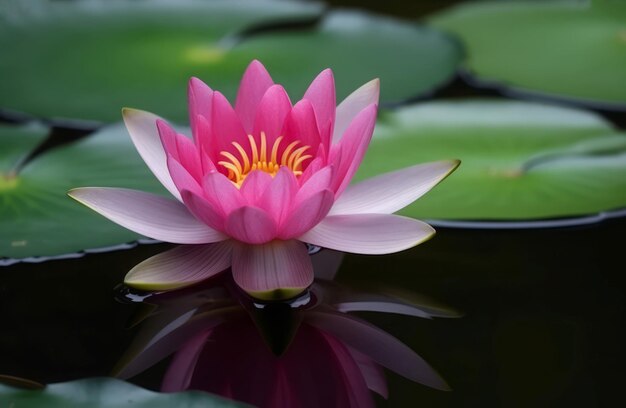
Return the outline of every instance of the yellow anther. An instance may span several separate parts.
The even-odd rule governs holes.
[[[310,146],[304,146],[296,147],[302,142],[296,141],[289,144],[282,154],[280,162],[278,160],[279,150],[284,136],[279,136],[272,145],[271,152],[268,149],[267,137],[265,133],[261,131],[258,145],[256,140],[252,135],[248,135],[249,145],[250,147],[248,151],[238,142],[231,142],[239,154],[240,158],[231,152],[225,151],[219,152],[226,160],[217,163],[228,170],[228,178],[239,188],[245,179],[252,171],[259,170],[270,174],[272,177],[276,175],[281,167],[288,167],[296,177],[302,175],[302,166],[304,161],[313,157],[309,155],[302,154],[310,148]]]

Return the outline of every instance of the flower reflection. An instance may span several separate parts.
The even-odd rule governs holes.
[[[239,289],[229,274],[222,274],[199,284],[174,291],[149,294],[139,298],[146,310],[137,321],[142,325],[138,335],[116,369],[116,376],[127,379],[172,356],[162,382],[162,390],[168,392],[192,389],[206,391],[262,407],[374,407],[374,400],[370,390],[387,398],[387,390],[384,367],[409,379],[437,389],[446,390],[447,384],[423,359],[396,338],[360,318],[348,313],[354,311],[373,311],[402,314],[426,318],[437,317],[456,317],[455,313],[440,307],[412,302],[388,294],[361,292],[346,288],[326,279],[317,279],[306,293],[288,301],[262,303],[250,297]],[[342,255],[326,250],[313,257],[313,263],[331,265],[330,269],[325,269],[326,277],[333,277],[332,265]]]

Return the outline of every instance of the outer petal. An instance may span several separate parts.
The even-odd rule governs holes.
[[[168,242],[184,244],[202,244],[223,241],[228,237],[200,222],[191,214],[183,204],[161,196],[134,190],[114,188],[101,188],[89,187],[70,190],[68,194],[73,198],[120,225],[133,231],[151,238]]]
[[[242,78],[236,99],[235,110],[243,126],[247,133],[251,133],[252,131],[257,108],[263,96],[269,87],[274,84],[273,80],[263,65],[257,60],[253,60],[247,68]]]
[[[194,193],[199,195],[203,195],[203,189],[195,178],[188,172],[188,170],[173,157],[169,154],[167,158],[167,163],[168,169],[173,180],[178,190],[181,192],[185,190],[193,191]]]
[[[159,117],[149,112],[128,108],[124,108],[122,111],[124,121],[131,138],[137,150],[144,161],[156,177],[171,194],[180,201],[181,197],[168,171],[166,160],[166,154],[160,139],[156,124]]]
[[[199,220],[210,227],[219,231],[224,231],[225,216],[224,216],[222,211],[214,203],[191,190],[182,190],[181,193],[184,203],[189,211]]]
[[[244,206],[230,213],[225,223],[225,230],[228,235],[239,241],[249,244],[263,244],[268,242],[275,238],[277,233],[277,226],[275,221],[263,210],[256,207]]]
[[[190,285],[206,279],[219,273],[231,266],[232,245],[230,241],[224,241],[215,244],[199,245],[183,245],[156,255],[138,264],[128,272],[124,279],[124,283],[132,287],[144,290],[168,290],[175,289]]]
[[[322,142],[326,147],[330,146],[330,141],[332,129],[335,119],[336,102],[335,89],[335,85],[332,70],[326,69],[317,76],[304,94],[303,98],[310,101],[314,109],[316,115],[318,128],[320,132]]]
[[[329,161],[335,165],[335,175],[333,185],[337,198],[348,185],[359,166],[364,156],[372,136],[376,119],[377,109],[377,105],[370,105],[359,113],[349,126],[340,142],[341,153],[342,161],[336,162],[337,154]]]
[[[306,322],[336,337],[350,347],[364,354],[383,366],[409,379],[440,390],[449,390],[448,384],[418,355],[404,344],[394,337],[376,327],[369,324],[355,317],[339,314],[312,311],[306,314]]]
[[[365,254],[383,254],[392,253],[404,250],[423,242],[432,236],[436,232],[430,225],[415,219],[395,215],[379,214],[358,214],[356,215],[342,215],[328,216],[313,228],[298,238],[299,240],[323,247],[347,252]]]
[[[304,154],[315,154],[320,144],[320,134],[318,129],[316,116],[311,102],[307,100],[301,100],[295,104],[288,116],[286,118],[282,129],[281,134],[285,136],[284,146],[292,142],[298,140],[303,144],[297,147],[306,146],[311,146]]]
[[[231,142],[236,142],[243,146],[247,146],[249,142],[245,131],[240,120],[226,98],[220,92],[215,91],[213,95],[212,110],[212,119],[210,122],[211,128],[212,140],[215,146],[212,146],[213,151],[208,152],[212,161],[216,163],[223,159],[218,156],[220,151],[228,151],[238,156],[237,150],[232,146]]]
[[[288,241],[275,241],[262,245],[252,245],[238,244],[234,246],[232,271],[235,282],[244,290],[257,298],[266,299],[272,299],[290,297],[299,293],[311,284],[314,278],[312,264],[306,247],[303,243],[293,240]]]
[[[360,87],[347,97],[337,106],[336,115],[332,141],[336,143],[340,140],[345,131],[358,113],[371,104],[378,104],[380,89],[380,82],[377,78]]]
[[[354,185],[348,186],[343,194],[338,198],[330,212],[331,215],[344,214],[384,213],[389,214],[399,210],[412,203],[435,186],[457,168],[460,162],[456,160],[436,162],[421,164],[374,177]]]

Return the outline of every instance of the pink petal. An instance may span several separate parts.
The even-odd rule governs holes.
[[[104,188],[89,187],[70,190],[68,194],[73,198],[111,220],[128,229],[151,238],[167,242],[185,244],[202,244],[222,241],[228,238],[225,235],[213,229],[198,221],[187,209],[182,203],[160,196],[140,191],[117,188]]]
[[[168,169],[173,180],[178,190],[179,191],[188,190],[193,192],[198,195],[203,195],[203,190],[198,182],[187,170],[183,165],[178,162],[175,158],[168,154],[167,161]]]
[[[435,232],[433,228],[424,222],[410,218],[395,215],[381,214],[357,214],[355,215],[340,215],[328,216],[312,229],[301,236],[299,240],[323,247],[347,252],[365,254],[384,254],[398,252],[415,246],[431,237]]]
[[[177,161],[199,182],[202,177],[202,167],[199,153],[194,144],[190,139],[183,135],[179,134],[166,122],[159,119],[157,122],[157,127],[161,141],[166,152],[166,155],[170,155]]]
[[[303,144],[297,146],[297,148],[304,146],[311,147],[303,154],[313,154],[317,149],[320,144],[320,134],[318,129],[316,116],[311,102],[307,100],[302,100],[296,103],[286,118],[281,133],[285,138],[283,145],[285,146],[294,141],[299,141]]]
[[[275,238],[277,233],[277,226],[275,221],[263,210],[256,207],[244,206],[228,214],[225,224],[225,229],[226,233],[238,241],[250,244],[263,244],[268,242]]]
[[[340,142],[342,160],[339,162],[332,160],[331,161],[336,167],[335,179],[333,183],[333,188],[336,193],[337,198],[348,185],[361,162],[364,156],[371,139],[376,121],[377,105],[370,105],[360,112],[346,130],[343,137]]]
[[[330,212],[330,215],[364,213],[385,213],[389,214],[399,210],[412,203],[435,186],[456,169],[460,162],[455,160],[451,161],[445,160],[436,162],[421,164],[374,177],[354,185],[348,186],[344,193],[338,198]]]
[[[256,111],[253,134],[258,136],[263,131],[267,138],[268,149],[271,149],[276,139],[280,134],[284,122],[292,107],[291,102],[286,92],[282,86],[278,85],[272,85],[265,93],[262,98]]]
[[[268,189],[273,180],[272,176],[268,173],[260,170],[254,170],[245,179],[241,186],[240,190],[241,194],[246,200],[249,205],[258,205],[261,197]]]
[[[213,153],[209,152],[209,154],[218,154],[222,151],[228,151],[237,156],[239,155],[238,151],[232,146],[231,142],[236,142],[243,146],[248,146],[248,142],[247,133],[244,129],[240,120],[226,98],[220,92],[215,91],[213,96],[212,109],[212,119],[209,123],[211,124],[211,133],[213,137],[212,141],[215,145],[213,148]],[[215,156],[210,158],[215,162],[219,162],[224,157]]]
[[[274,84],[273,80],[263,65],[257,60],[253,60],[246,69],[241,82],[236,99],[235,110],[243,126],[247,133],[251,133],[253,128],[257,108],[267,89]]]
[[[189,245],[179,246],[165,252],[156,255],[140,263],[131,269],[124,278],[124,283],[135,288],[152,291],[170,290],[179,288],[193,284],[211,277],[227,269],[231,264],[232,245],[230,241],[224,241],[213,244],[199,245]]]
[[[279,170],[275,177],[259,199],[257,205],[266,211],[275,220],[277,225],[281,225],[287,215],[297,190],[297,181],[293,173],[288,168],[283,166]]]
[[[183,201],[189,211],[200,221],[210,227],[218,231],[224,231],[225,227],[225,220],[226,218],[221,209],[213,202],[190,190],[182,190],[181,193]]]
[[[225,217],[233,211],[246,204],[246,201],[237,187],[226,177],[222,174],[216,172],[205,175],[203,182],[203,188],[205,192],[205,197],[215,208],[220,210],[221,214]]]
[[[306,322],[336,337],[350,347],[369,357],[381,365],[413,381],[418,382],[433,388],[443,390],[450,390],[445,382],[423,359],[407,346],[394,337],[374,326],[352,316],[311,311],[306,316]]]
[[[334,195],[331,190],[327,189],[316,193],[294,209],[285,220],[280,229],[279,236],[280,239],[290,239],[298,237],[315,226],[326,216],[334,201]]]
[[[322,169],[326,165],[326,161],[324,157],[320,157],[318,156],[311,161],[303,172],[298,181],[299,181],[300,185],[304,185],[311,177]]]
[[[209,136],[202,132],[198,128],[197,117],[200,115],[210,122],[212,113],[212,108],[213,90],[198,78],[192,77],[188,84],[188,96],[190,123],[192,129],[192,133],[197,147],[202,145],[201,139],[206,138]]]
[[[332,127],[335,120],[336,101],[335,90],[335,85],[332,70],[326,69],[317,76],[304,94],[303,98],[310,101],[314,109],[316,115],[318,128],[320,132],[322,142],[326,147],[330,146]]]
[[[159,136],[156,123],[161,118],[151,113],[139,110],[124,108],[122,111],[125,124],[132,140],[137,150],[144,161],[156,177],[163,185],[176,199],[181,200],[180,194],[175,185],[168,171],[165,152]]]
[[[380,82],[377,78],[360,87],[347,97],[337,106],[336,113],[336,117],[332,139],[333,143],[337,143],[342,137],[344,133],[358,113],[367,107],[373,104],[378,104],[380,89]]]
[[[287,297],[299,293],[313,283],[313,270],[306,246],[299,241],[291,240],[289,241],[275,241],[262,245],[251,245],[239,244],[234,246],[232,271],[235,282],[244,290],[256,297],[263,298],[272,298],[279,296]]]
[[[326,166],[315,173],[303,184],[296,194],[293,206],[294,207],[301,205],[305,202],[312,196],[323,190],[329,189],[333,178],[333,166]]]

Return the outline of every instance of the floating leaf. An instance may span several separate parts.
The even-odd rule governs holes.
[[[249,406],[218,397],[205,392],[193,391],[174,393],[159,393],[142,388],[121,380],[101,377],[84,379],[61,383],[50,384],[44,390],[28,390],[0,385],[0,405],[4,407],[53,408],[57,407],[62,408],[109,408],[130,407],[169,408],[173,407],[182,408],[232,408]]]
[[[135,150],[123,125],[116,125],[104,129],[80,141],[53,149],[28,162],[17,175],[8,179],[0,175],[0,257],[19,258],[59,255],[86,249],[106,247],[137,240],[139,236],[101,217],[95,216],[92,211],[79,204],[66,195],[69,189],[81,186],[112,186],[132,188],[155,192],[165,191],[148,169]],[[41,130],[34,133],[30,128],[0,127],[0,174],[4,171],[6,163],[14,162],[19,153],[26,155],[42,137]]]
[[[453,76],[461,54],[455,42],[439,32],[400,21],[359,12],[339,11],[321,15],[322,7],[314,3],[275,1],[193,1],[171,2],[145,1],[97,1],[49,2],[28,12],[20,12],[19,4],[0,11],[0,77],[12,79],[0,81],[0,106],[44,117],[59,117],[111,121],[119,120],[119,110],[125,106],[151,111],[182,123],[187,121],[185,93],[188,79],[196,75],[233,100],[243,71],[253,58],[262,60],[277,82],[283,84],[293,96],[301,95],[312,78],[324,68],[331,67],[336,73],[339,99],[364,83],[379,76],[384,84],[381,97],[384,102],[395,102],[429,92]]]
[[[458,158],[462,163],[457,170],[433,190],[402,212],[407,215],[419,218],[450,220],[522,220],[589,215],[626,206],[626,134],[620,134],[608,123],[593,113],[553,106],[519,102],[487,100],[470,100],[457,102],[437,102],[414,105],[383,114],[378,123],[374,137],[364,161],[357,175],[360,179],[421,162]]]
[[[434,26],[458,35],[467,47],[466,68],[479,84],[504,87],[518,93],[533,94],[573,100],[587,105],[626,110],[626,2],[600,0],[592,2],[571,1],[545,2],[489,2],[464,4],[436,15],[431,21]]]

